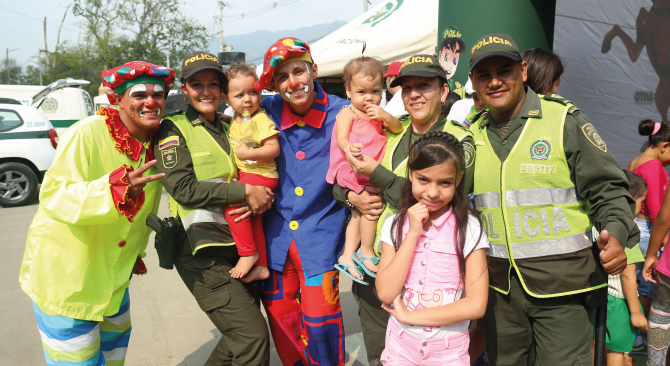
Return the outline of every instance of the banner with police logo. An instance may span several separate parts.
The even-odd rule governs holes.
[[[591,121],[606,144],[622,167],[626,167],[640,152],[648,138],[638,134],[638,125],[641,120],[668,121],[670,102],[670,2],[657,0],[630,0],[613,2],[609,0],[557,0],[554,36],[554,51],[560,55],[564,63],[565,70],[557,93],[573,102]]]

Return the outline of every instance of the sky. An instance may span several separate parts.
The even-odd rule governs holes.
[[[224,40],[226,34],[244,34],[259,30],[272,30],[295,29],[316,24],[330,23],[337,20],[350,21],[363,12],[363,0],[225,0],[229,7],[224,7]],[[49,50],[53,50],[56,43],[59,25],[66,7],[72,0],[30,0],[26,1],[0,1],[0,57],[4,60],[6,56],[6,49],[10,49],[9,58],[15,59],[20,66],[35,65],[38,49],[44,49],[44,41],[43,18],[47,16],[47,41]],[[184,0],[182,7],[183,14],[196,19],[203,25],[207,26],[209,31],[218,35],[218,21],[213,20],[219,13],[218,1],[214,0]],[[71,7],[63,24],[60,40],[75,43],[85,35],[78,25],[79,21],[73,14]],[[252,18],[248,17],[239,19],[242,13],[250,14],[269,7],[275,2],[283,5]],[[384,0],[368,0],[370,9]]]

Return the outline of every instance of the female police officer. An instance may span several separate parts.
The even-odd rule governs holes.
[[[396,212],[394,208],[399,203],[401,188],[406,178],[407,170],[407,152],[410,145],[425,133],[433,131],[445,131],[455,136],[464,146],[466,170],[463,183],[470,190],[474,173],[472,167],[475,156],[474,142],[471,133],[456,122],[450,122],[441,117],[442,107],[449,93],[448,79],[445,72],[435,56],[425,55],[414,55],[403,63],[395,80],[391,83],[391,87],[400,86],[404,105],[409,114],[409,118],[401,118],[405,130],[398,135],[389,134],[384,157],[380,165],[371,157],[363,156],[363,160],[356,159],[348,152],[347,157],[355,172],[362,175],[370,177],[370,183],[379,188],[383,197],[387,204],[382,210],[377,209],[381,206],[381,198],[364,191],[359,194],[335,185],[333,191],[335,199],[351,209],[355,207],[368,217],[379,215],[375,245],[375,252],[380,252],[379,237],[384,220]],[[370,286],[353,283],[352,292],[359,304],[359,312],[364,340],[370,365],[380,364],[380,355],[384,348],[388,313],[381,308],[381,302],[376,295],[375,280],[366,274],[364,279]]]
[[[230,277],[229,270],[234,267],[239,257],[222,209],[225,205],[240,204],[236,214],[244,214],[240,219],[265,211],[272,205],[272,192],[263,187],[235,183],[237,175],[235,164],[231,158],[227,125],[223,125],[215,111],[222,101],[222,83],[227,82],[218,59],[209,53],[198,51],[186,57],[182,62],[181,79],[187,110],[165,118],[156,136],[157,143],[155,147],[158,171],[166,174],[162,182],[169,195],[170,211],[180,225],[183,238],[179,240],[175,252],[174,265],[201,308],[221,332],[222,337],[205,365],[267,365],[269,361],[269,338],[266,324],[258,306],[260,290],[257,284],[245,284]]]

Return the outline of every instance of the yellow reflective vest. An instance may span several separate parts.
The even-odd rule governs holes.
[[[407,156],[394,170],[392,166],[393,156],[403,135],[411,128],[411,117],[400,121],[403,125],[403,132],[398,134],[394,134],[389,131],[384,130],[387,135],[387,142],[384,156],[382,160],[381,165],[398,176],[406,178],[408,173],[407,165],[408,161]],[[397,209],[393,207],[387,202],[377,222],[375,238],[373,247],[376,255],[379,256],[382,250],[380,241],[382,228],[384,221],[389,217],[397,213]],[[456,122],[446,121],[443,128],[443,131],[451,134],[461,142],[468,136],[472,136],[471,132],[463,128]]]
[[[591,286],[588,279],[574,273],[584,273],[583,269],[571,272],[571,267],[596,266],[593,262],[591,224],[588,214],[589,205],[577,195],[563,146],[565,118],[571,105],[541,99],[542,118],[528,118],[520,137],[503,163],[494,151],[488,138],[487,127],[480,127],[482,117],[471,127],[477,150],[477,158],[475,162],[474,199],[475,207],[481,215],[491,247],[489,254],[490,287],[505,294],[509,293],[511,269],[515,269],[525,290],[534,297],[551,297],[569,295],[607,286],[607,283]]]
[[[212,136],[208,133],[203,125],[193,125],[183,113],[164,118],[171,120],[180,131],[188,147],[193,163],[193,170],[197,180],[224,183],[229,183],[236,180],[238,176],[237,168],[231,156],[225,152]],[[201,248],[215,246],[229,246],[235,244],[223,212],[223,207],[210,207],[206,209],[195,208],[180,204],[170,197],[170,211],[175,218],[180,218],[188,236],[193,255]],[[229,126],[223,124],[227,135]]]
[[[137,162],[117,150],[105,123],[105,117],[97,115],[81,120],[66,130],[61,137],[52,165],[46,174],[40,190],[40,201],[38,209],[29,229],[19,279],[21,287],[38,306],[63,316],[85,320],[102,321],[103,317],[117,313],[138,255],[143,257],[151,230],[145,224],[148,213],[157,213],[162,187],[158,181],[149,182],[144,188],[145,201],[132,223],[116,209],[112,196],[109,180],[110,173],[125,164],[137,168],[146,162],[146,154]],[[144,175],[156,174],[156,168],[152,167]]]

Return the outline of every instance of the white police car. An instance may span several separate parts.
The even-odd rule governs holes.
[[[57,134],[50,121],[40,111],[33,107],[22,105],[9,99],[3,98],[0,102],[0,206],[5,207],[21,206],[30,202],[38,192],[38,185],[42,180],[46,171],[50,166],[54,157],[58,140]]]

